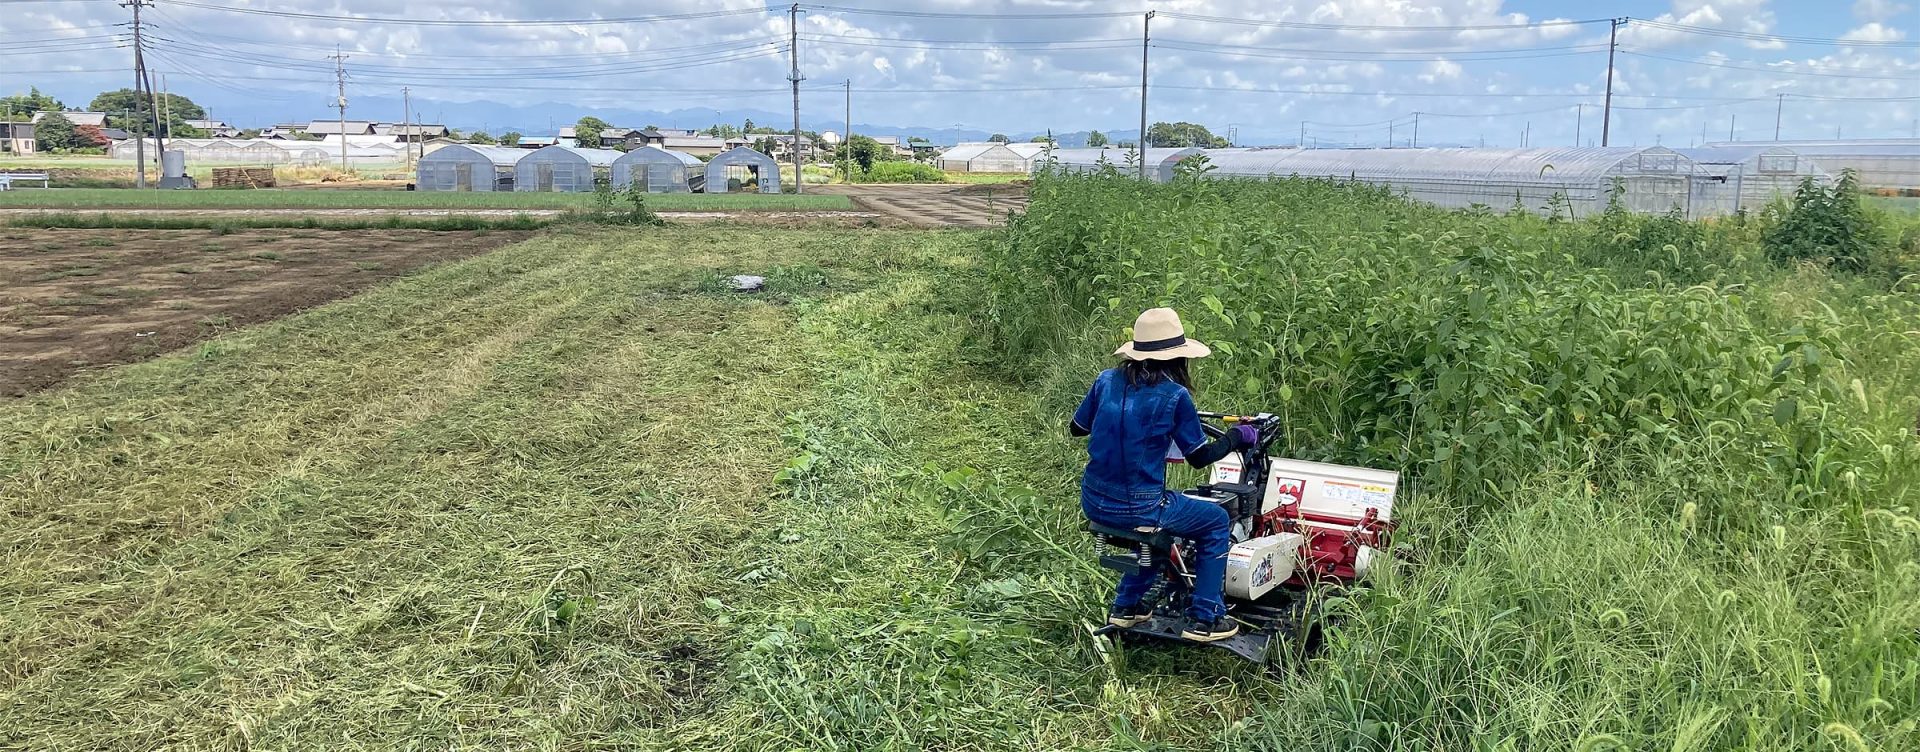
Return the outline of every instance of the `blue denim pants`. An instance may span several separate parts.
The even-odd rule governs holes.
[[[1217,506],[1169,491],[1158,506],[1143,507],[1082,491],[1082,511],[1089,520],[1112,527],[1159,526],[1193,544],[1188,552],[1195,576],[1194,592],[1188,616],[1209,624],[1225,614],[1222,592],[1228,551],[1231,547],[1229,516]],[[1155,561],[1156,567],[1121,576],[1112,605],[1122,607],[1138,604],[1160,574],[1161,562]]]

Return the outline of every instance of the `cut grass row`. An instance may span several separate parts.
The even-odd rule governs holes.
[[[586,209],[594,206],[595,195],[584,193],[499,192],[458,193],[405,191],[303,190],[270,189],[254,190],[198,190],[170,191],[96,188],[28,189],[0,192],[0,208],[101,209],[325,209]],[[815,194],[655,194],[647,196],[648,207],[657,211],[821,211],[850,210],[854,207],[846,196]]]

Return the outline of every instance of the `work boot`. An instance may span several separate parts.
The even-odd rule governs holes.
[[[1180,636],[1185,639],[1200,642],[1212,642],[1226,639],[1237,635],[1239,630],[1238,623],[1230,617],[1224,615],[1208,622],[1195,618],[1190,618],[1185,629]]]
[[[1152,616],[1153,606],[1147,602],[1143,601],[1127,606],[1110,606],[1108,624],[1123,628],[1130,628],[1150,620]]]

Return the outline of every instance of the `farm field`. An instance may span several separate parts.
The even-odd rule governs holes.
[[[1219,749],[1909,749],[1920,743],[1920,524],[1913,510],[1920,309],[1898,283],[1911,227],[1895,224],[1856,272],[1768,257],[1800,237],[1766,224],[1609,215],[1581,222],[1413,207],[1376,190],[1316,182],[1151,185],[1084,177],[1041,179],[1026,215],[995,231],[772,228],[727,224],[631,229],[560,226],[321,307],[0,405],[0,747],[40,748]],[[1347,594],[1323,652],[1268,674],[1216,653],[1093,642],[1110,579],[1093,565],[1074,500],[1082,447],[1064,434],[1065,417],[1141,306],[1173,303],[1217,354],[1195,370],[1203,408],[1282,413],[1287,455],[1405,470],[1398,549],[1366,589]],[[722,276],[765,274],[764,293],[731,293]]]
[[[226,233],[190,230],[0,230],[0,396],[15,397],[55,384],[77,372],[147,358],[237,328],[344,297],[431,264],[478,254],[525,237],[526,233],[429,232],[404,230],[364,231],[241,231]]]
[[[24,189],[0,192],[0,208],[37,208],[81,210],[114,209],[430,209],[438,210],[585,209],[594,205],[593,193],[482,192],[477,193],[300,189],[143,191],[128,189]],[[815,194],[649,194],[647,204],[656,211],[834,211],[854,208],[845,197]]]

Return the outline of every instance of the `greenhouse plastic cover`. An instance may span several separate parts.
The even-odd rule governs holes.
[[[1672,151],[1658,147],[1565,147],[1516,149],[1458,148],[1385,149],[1222,149],[1205,151],[1217,175],[1261,178],[1275,176],[1355,177],[1375,181],[1430,181],[1511,183],[1591,183],[1622,172],[1637,172],[1641,155],[1656,156],[1653,165],[1672,165],[1657,172],[1687,175],[1692,166]]]

